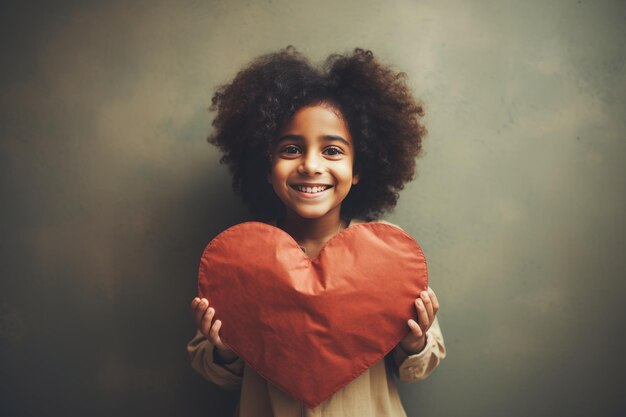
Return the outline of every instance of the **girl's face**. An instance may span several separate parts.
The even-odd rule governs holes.
[[[279,133],[279,139],[272,153],[272,168],[268,178],[276,194],[285,205],[289,214],[295,214],[300,217],[310,219],[328,216],[339,216],[342,202],[348,194],[352,186],[358,183],[359,176],[353,174],[354,148],[350,133],[341,113],[330,104],[320,104],[300,108]]]

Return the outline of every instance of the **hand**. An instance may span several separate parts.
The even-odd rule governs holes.
[[[439,303],[433,290],[429,287],[426,291],[422,291],[420,295],[414,302],[417,313],[418,322],[412,319],[407,320],[410,331],[400,343],[400,347],[408,354],[415,354],[420,352],[425,348],[426,342],[426,333],[432,324],[439,309]]]
[[[198,329],[215,347],[215,352],[220,360],[224,362],[231,362],[238,358],[236,354],[222,342],[219,333],[222,324],[220,320],[213,321],[215,314],[215,309],[209,306],[208,299],[196,297],[192,300],[191,307],[194,318]]]

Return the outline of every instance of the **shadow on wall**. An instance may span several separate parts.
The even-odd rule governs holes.
[[[206,233],[201,230],[194,231],[197,235],[196,239],[190,240],[201,242],[194,266],[198,265],[204,246],[215,236],[232,225],[251,220],[250,216],[238,197],[234,195],[230,186],[230,176],[212,178],[210,186],[206,188],[206,184],[197,184],[199,195],[206,194],[206,204],[198,207],[198,211],[193,217],[199,219],[205,217]],[[189,408],[189,415],[209,415],[219,417],[231,417],[234,413],[239,397],[239,391],[227,391],[206,380],[191,368],[186,356],[183,366],[185,366],[185,380],[183,385],[187,388],[186,397],[193,400],[192,405],[182,408]],[[191,297],[186,301],[187,315],[191,330],[188,334],[193,335],[195,331],[195,325],[192,319],[187,306],[191,301]],[[184,337],[181,341],[185,345],[191,337]],[[197,203],[194,197],[190,197],[189,204]],[[193,296],[197,293],[194,279],[194,285]],[[194,244],[194,248],[198,245]]]
[[[19,221],[7,228],[7,238],[14,242],[11,263],[2,267],[3,276],[20,277],[4,281],[0,314],[0,348],[3,379],[9,381],[0,394],[0,415],[151,415],[155,416],[192,415],[232,416],[238,393],[227,393],[204,380],[191,369],[185,347],[195,332],[189,305],[197,290],[197,271],[202,250],[212,237],[229,226],[247,220],[246,211],[230,188],[230,176],[209,154],[214,150],[207,144],[200,148],[209,156],[197,158],[179,175],[160,169],[147,172],[139,163],[126,165],[124,174],[109,176],[108,193],[83,191],[84,176],[77,175],[64,182],[62,193],[53,189],[36,204],[30,199],[16,197],[8,207]],[[28,168],[34,161],[13,153],[11,165],[23,170],[21,186],[26,189],[37,180],[37,171]],[[75,165],[89,173],[81,155],[49,155],[55,164]],[[66,177],[50,180],[58,184]]]

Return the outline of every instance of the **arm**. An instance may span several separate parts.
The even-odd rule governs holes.
[[[219,336],[219,330],[221,326],[221,321],[213,319],[215,312],[213,308],[209,308],[208,300],[196,298],[192,302],[192,311],[198,327],[197,333],[187,346],[187,350],[190,356],[192,368],[212,382],[226,389],[236,389],[240,387],[243,373],[244,362],[222,342]]]

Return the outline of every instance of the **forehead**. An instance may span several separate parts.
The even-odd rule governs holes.
[[[322,103],[299,108],[292,117],[283,127],[280,131],[281,135],[286,134],[302,135],[309,134],[316,136],[319,135],[338,135],[350,140],[351,136],[344,116],[338,108],[328,103]]]

